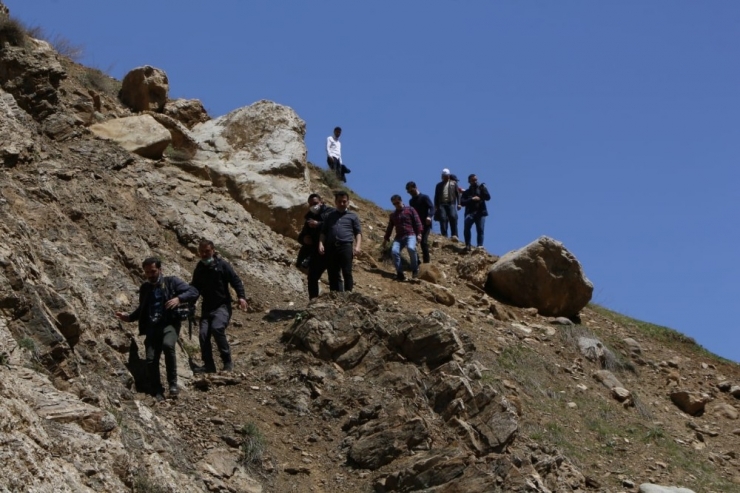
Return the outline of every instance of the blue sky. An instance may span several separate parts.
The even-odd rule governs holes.
[[[390,209],[389,197],[413,179],[429,194],[445,166],[462,178],[473,172],[491,189],[485,247],[499,255],[547,235],[559,240],[578,257],[595,286],[594,301],[625,314],[679,330],[717,354],[740,362],[739,285],[740,187],[740,1],[569,1],[549,2],[469,0],[389,2],[225,0],[214,2],[190,1],[4,0],[14,17],[85,46],[82,63],[104,69],[120,80],[129,69],[147,64],[164,69],[170,78],[170,97],[200,98],[213,117],[266,98],[292,107],[306,122],[309,160],[325,165],[325,139],[336,125],[343,126],[343,158],[352,171],[348,184],[358,193]]]

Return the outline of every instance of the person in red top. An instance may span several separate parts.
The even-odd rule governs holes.
[[[418,277],[418,260],[416,248],[417,242],[421,240],[423,228],[421,221],[418,214],[415,209],[404,205],[402,199],[399,195],[392,195],[391,200],[395,210],[390,216],[384,239],[383,248],[385,248],[395,226],[396,234],[391,249],[391,253],[397,273],[396,280],[404,281],[405,279],[401,262],[400,250],[406,246],[409,256],[413,279]]]

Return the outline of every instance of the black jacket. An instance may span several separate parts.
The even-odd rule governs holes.
[[[469,188],[462,193],[460,204],[465,207],[465,216],[473,214],[480,216],[488,216],[486,201],[490,200],[490,194],[484,184],[478,184]],[[481,200],[476,202],[471,199],[475,196],[478,196]]]
[[[323,204],[318,214],[310,211],[306,213],[303,227],[298,238],[300,243],[304,246],[304,237],[308,235],[312,238],[312,245],[307,245],[313,250],[318,249],[319,239],[324,220],[327,214],[335,210],[333,207]],[[312,219],[319,222],[318,227],[312,228],[308,225],[308,221]]]
[[[451,178],[447,181],[442,181],[437,184],[435,188],[434,203],[435,208],[438,209],[442,203],[443,190],[446,185],[450,186],[450,202],[456,206],[459,202],[460,198],[458,182]]]
[[[138,321],[139,335],[146,335],[148,331],[154,325],[148,317],[150,294],[156,285],[146,282],[140,286],[139,293],[139,305],[129,316],[129,322]],[[193,302],[197,299],[199,294],[197,288],[174,276],[167,276],[162,278],[161,282],[165,291],[165,301],[177,296],[181,302]],[[172,310],[165,310],[165,318],[159,323],[165,325],[172,325],[179,329],[181,321]]]
[[[193,278],[191,283],[198,291],[203,298],[201,307],[203,313],[210,312],[223,305],[231,306],[231,295],[229,289],[229,284],[233,287],[239,299],[246,299],[244,286],[241,280],[228,262],[219,256],[214,255],[213,260],[210,265],[206,265],[202,262],[198,262],[193,274]]]
[[[409,205],[416,210],[420,218],[424,228],[428,227],[426,223],[426,218],[433,219],[435,214],[435,207],[428,195],[420,193],[417,196],[413,197],[409,200]]]

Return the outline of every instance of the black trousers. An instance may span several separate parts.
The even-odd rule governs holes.
[[[327,270],[328,272],[330,291],[352,291],[353,287],[352,267],[353,255],[353,243],[336,243],[326,245],[325,251]],[[340,279],[340,271],[344,281],[343,288]]]
[[[199,339],[201,351],[201,357],[206,368],[211,369],[215,369],[215,365],[212,348],[211,337],[215,340],[222,362],[226,364],[231,362],[230,348],[228,342],[225,332],[231,316],[231,305],[222,305],[215,310],[208,312],[202,312],[199,331]]]
[[[327,156],[327,163],[330,169],[334,171],[338,179],[343,182],[346,182],[346,178],[344,175],[342,166],[338,158]]]
[[[327,268],[326,255],[319,255],[317,249],[311,252],[308,269],[308,277],[307,279],[309,300],[319,296],[319,281],[324,272]]]
[[[163,327],[161,326],[150,329],[144,341],[147,368],[150,381],[150,390],[153,395],[163,392],[160,374],[160,367],[159,363],[161,355],[164,351],[167,380],[169,385],[177,385],[176,347],[178,336],[179,328],[171,324]]]
[[[432,225],[424,223],[421,242],[421,247],[423,259],[423,263],[427,264],[430,263],[430,259],[428,239],[430,233],[432,229]]]

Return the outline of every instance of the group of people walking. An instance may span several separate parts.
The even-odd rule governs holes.
[[[182,321],[192,314],[195,302],[201,297],[201,318],[199,328],[199,341],[203,366],[194,368],[193,373],[215,373],[217,369],[214,359],[211,338],[215,340],[223,366],[223,371],[232,371],[233,362],[226,334],[226,330],[232,314],[232,301],[229,285],[236,291],[239,309],[247,310],[248,306],[243,283],[230,264],[216,253],[214,243],[209,240],[201,240],[198,249],[200,260],[196,266],[190,284],[174,276],[163,276],[161,259],[154,257],[147,258],[141,263],[147,281],[140,285],[138,306],[130,313],[116,312],[115,316],[123,322],[138,322],[139,335],[146,335],[144,340],[146,364],[151,393],[159,400],[164,400],[164,389],[161,382],[159,362],[163,352],[165,357],[166,375],[170,397],[176,397],[179,393],[177,378],[176,348]]]
[[[430,263],[429,238],[434,219],[439,221],[442,236],[448,237],[448,228],[452,238],[458,240],[458,211],[464,208],[464,252],[470,252],[472,248],[472,226],[476,227],[476,247],[483,247],[485,219],[488,214],[486,203],[491,197],[486,185],[479,182],[476,174],[469,174],[467,190],[461,187],[456,176],[446,168],[442,170],[441,180],[436,186],[433,200],[427,195],[420,192],[415,182],[409,181],[406,185],[406,191],[411,197],[407,206],[400,195],[395,194],[390,198],[394,209],[390,215],[383,242],[383,249],[387,246],[395,229],[395,234],[391,246],[391,254],[396,272],[395,280],[406,281],[402,266],[401,249],[407,248],[412,278],[418,277],[420,264],[416,246],[421,246],[423,263]],[[319,280],[324,271],[328,272],[330,291],[352,291],[353,285],[352,270],[352,258],[359,254],[362,237],[360,221],[356,213],[348,211],[349,199],[346,191],[336,191],[334,195],[336,209],[326,205],[318,194],[314,193],[309,196],[304,225],[298,237],[302,246],[297,259],[298,267],[306,267],[308,272],[308,293],[311,300],[319,295]],[[327,140],[327,164],[345,182],[339,139],[341,135],[341,128],[337,126]]]

